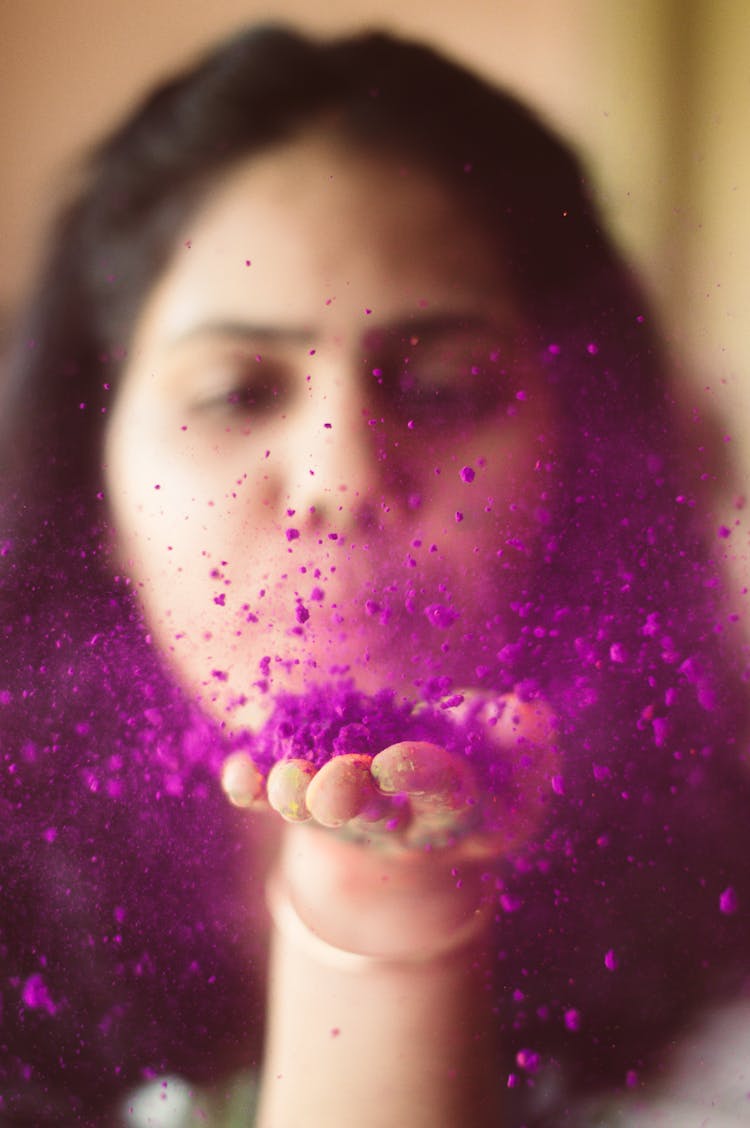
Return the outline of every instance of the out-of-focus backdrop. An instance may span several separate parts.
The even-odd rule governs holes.
[[[318,0],[73,0],[0,0],[0,327],[4,340],[10,334],[43,244],[45,227],[74,156],[119,117],[151,82],[240,25],[260,19],[289,20],[314,31],[328,32],[377,25],[424,37],[525,96],[579,148],[608,219],[647,284],[674,352],[681,357],[691,407],[716,406],[739,470],[737,492],[750,491],[750,1],[741,0]],[[738,531],[730,548],[740,588],[750,557],[748,534]]]

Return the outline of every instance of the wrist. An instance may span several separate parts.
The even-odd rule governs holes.
[[[472,949],[483,947],[494,916],[494,907],[489,900],[484,900],[463,915],[423,936],[415,935],[407,944],[403,937],[382,939],[362,938],[356,946],[353,940],[330,936],[307,920],[296,902],[284,877],[277,871],[270,875],[266,888],[266,900],[274,931],[296,950],[317,964],[355,973],[391,968],[415,969],[455,959],[464,959]]]
[[[273,927],[269,1004],[261,1124],[343,1124],[356,1106],[368,1124],[478,1125],[498,1124],[495,1058],[484,938],[494,913],[488,904],[473,909],[450,927],[408,949],[401,934],[396,944],[366,944],[356,950],[339,939],[303,914],[284,871],[273,873],[266,886]]]

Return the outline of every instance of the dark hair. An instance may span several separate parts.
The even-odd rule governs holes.
[[[499,655],[491,677],[499,689],[516,681],[551,698],[562,716],[567,767],[553,830],[500,882],[497,1016],[509,1051],[531,1045],[548,1059],[566,1059],[571,1077],[590,1085],[640,1067],[692,1006],[736,984],[747,943],[748,865],[735,855],[736,833],[746,824],[748,791],[738,758],[747,723],[736,644],[722,608],[720,553],[696,521],[699,480],[714,473],[700,449],[681,455],[676,413],[648,307],[601,228],[578,165],[565,147],[518,102],[422,46],[377,33],[318,43],[284,29],[264,27],[240,35],[158,90],[92,154],[52,237],[48,262],[14,357],[3,416],[4,553],[3,749],[9,768],[0,797],[0,831],[10,864],[0,879],[0,965],[11,970],[1,989],[0,1110],[18,1124],[90,1120],[145,1068],[209,1077],[253,1052],[260,1024],[232,893],[240,840],[236,818],[216,793],[207,744],[221,754],[220,737],[194,715],[160,670],[125,586],[109,569],[100,451],[106,418],[139,304],[163,267],[184,221],[231,163],[323,122],[346,141],[432,170],[481,222],[522,306],[536,355],[562,410],[560,457],[547,468],[550,498],[540,573],[517,603],[518,638]],[[580,1013],[580,1033],[563,1022],[572,1009]]]

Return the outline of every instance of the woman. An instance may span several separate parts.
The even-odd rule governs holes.
[[[140,1081],[172,1072],[224,1093],[260,1061],[265,980],[269,981],[260,1124],[584,1124],[586,1094],[647,1084],[687,1020],[739,991],[745,970],[747,865],[735,853],[748,795],[739,755],[746,725],[738,647],[725,622],[716,547],[695,518],[704,447],[681,457],[675,413],[644,300],[603,236],[570,154],[518,104],[423,48],[378,35],[318,44],[273,27],[244,34],[156,92],[93,156],[60,227],[12,372],[7,411],[6,645],[4,831],[10,863],[3,885],[3,1113],[8,1123],[103,1123]],[[332,715],[342,732],[376,737],[319,768],[298,733],[325,731]],[[467,759],[451,749],[449,714],[482,729],[496,757]]]

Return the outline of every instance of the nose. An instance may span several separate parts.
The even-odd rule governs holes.
[[[371,525],[378,520],[378,512],[388,505],[384,495],[383,463],[385,452],[380,421],[370,416],[360,377],[352,365],[341,362],[316,365],[308,382],[304,405],[290,431],[285,457],[288,498],[296,511],[319,524],[324,521],[338,529],[353,525]]]

